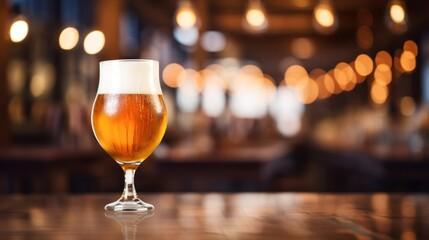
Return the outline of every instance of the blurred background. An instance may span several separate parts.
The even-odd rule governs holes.
[[[136,175],[137,190],[141,192],[219,191],[224,192],[263,191],[370,192],[378,191],[399,192],[429,192],[429,186],[429,49],[429,5],[426,1],[374,0],[347,1],[331,0],[110,0],[0,0],[0,193],[46,193],[117,192],[122,189],[123,174],[120,168],[100,147],[93,136],[90,121],[90,112],[98,84],[98,61],[121,58],[138,58],[157,59],[160,64],[160,77],[169,117],[168,129],[163,141],[150,158],[141,165]]]

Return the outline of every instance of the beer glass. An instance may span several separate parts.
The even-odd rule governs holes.
[[[125,186],[120,199],[105,206],[105,210],[144,212],[153,210],[154,206],[144,202],[138,198],[134,184],[134,175],[137,168],[155,149],[160,142],[165,132],[167,125],[167,115],[159,80],[158,62],[153,60],[133,59],[113,60],[100,62],[100,73],[99,84],[92,110],[91,121],[94,134],[101,147],[122,167],[125,177]]]

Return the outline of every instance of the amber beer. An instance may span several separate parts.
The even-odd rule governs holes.
[[[95,100],[92,119],[93,123],[93,129],[98,141],[105,151],[120,164],[135,163],[139,163],[143,161],[153,152],[160,142],[166,129],[167,123],[167,119],[163,97],[162,95],[154,94],[98,94]]]

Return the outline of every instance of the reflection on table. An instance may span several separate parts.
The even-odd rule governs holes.
[[[402,239],[406,240],[429,239],[429,195],[393,195],[381,193],[371,195],[367,194],[297,194],[293,193],[261,194],[246,193],[240,194],[225,194],[209,193],[207,194],[161,194],[140,196],[146,201],[154,204],[156,208],[152,215],[118,214],[103,211],[104,204],[114,199],[114,195],[84,195],[74,196],[34,195],[25,196],[13,195],[0,197],[0,236],[5,239],[63,239],[66,235],[68,239],[231,239]]]

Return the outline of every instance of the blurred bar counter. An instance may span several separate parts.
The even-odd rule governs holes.
[[[191,149],[183,146],[166,150],[165,145],[161,146],[154,155],[142,163],[136,175],[136,182],[138,189],[151,192],[172,191],[261,191],[263,188],[261,176],[261,171],[268,160],[284,154],[287,149],[283,142],[254,147],[225,147],[215,152],[202,152],[196,148]],[[100,147],[74,148],[42,147],[12,147],[0,149],[0,192],[8,193],[87,192],[113,192],[121,189],[122,175],[120,167]]]
[[[155,209],[151,214],[105,212],[103,205],[119,196],[113,195],[16,195],[0,196],[0,236],[4,239],[77,239],[195,239],[203,240],[230,239],[354,239],[403,239],[407,240],[422,239],[429,239],[429,196],[412,194],[325,194],[303,193],[280,193],[272,194],[260,193],[220,194],[216,193],[196,194],[180,194],[165,193],[141,195],[142,199],[155,205]]]
[[[382,155],[350,149],[339,149],[307,143],[298,143],[294,145],[283,141],[261,144],[225,144],[213,151],[203,151],[194,144],[186,143],[172,147],[161,145],[153,155],[141,165],[136,174],[136,182],[138,191],[155,192],[263,192],[267,191],[356,192],[428,192],[429,170],[429,161],[423,156],[404,155],[392,153]],[[116,192],[122,188],[123,175],[119,166],[98,146],[74,148],[40,147],[14,147],[0,149],[0,193],[77,193],[100,192]]]

